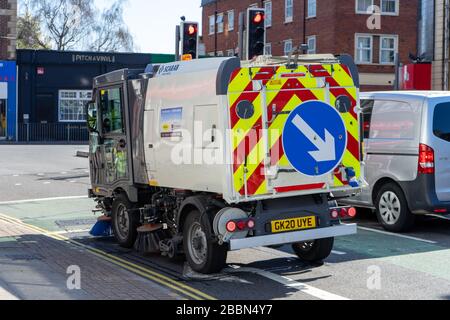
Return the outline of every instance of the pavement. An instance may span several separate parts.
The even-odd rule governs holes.
[[[87,146],[37,146],[30,149],[26,146],[0,146],[0,156],[6,151],[15,153],[13,157],[0,157],[0,180],[9,182],[0,184],[0,224],[9,229],[19,234],[0,233],[0,246],[4,245],[14,253],[7,258],[0,249],[0,298],[35,298],[44,287],[58,299],[107,299],[107,293],[140,291],[135,295],[144,299],[153,297],[145,293],[146,287],[154,288],[170,299],[171,294],[185,299],[276,300],[326,300],[330,299],[423,300],[450,300],[450,221],[435,219],[419,219],[412,232],[405,234],[394,234],[381,230],[374,215],[366,211],[359,211],[356,221],[359,225],[358,234],[336,239],[334,251],[324,264],[316,265],[305,264],[296,258],[290,247],[248,249],[229,253],[226,269],[220,274],[209,276],[196,274],[189,269],[184,262],[173,262],[158,255],[142,256],[135,252],[121,248],[110,238],[92,238],[87,231],[97,219],[92,212],[95,203],[85,196],[89,183],[88,176],[77,178],[77,183],[70,182],[75,172],[81,173],[87,170],[87,160],[75,157],[76,151],[85,150]],[[88,279],[100,277],[101,281],[78,292],[67,291],[65,285],[67,278],[66,269],[69,264],[81,265]],[[15,262],[29,275],[24,287],[14,268],[6,269]],[[143,283],[143,287],[118,287],[130,282]],[[61,253],[46,255],[45,247],[51,247]],[[113,284],[108,284],[107,279],[114,279]],[[21,186],[11,186],[24,181]]]
[[[117,267],[86,250],[61,240],[53,238],[4,218],[0,217],[0,299],[51,300],[168,300],[181,299],[181,297],[165,288],[123,269]],[[75,275],[76,270],[79,270],[79,287],[75,278],[71,279],[70,276]]]

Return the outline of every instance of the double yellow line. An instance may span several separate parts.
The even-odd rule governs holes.
[[[25,223],[20,220],[1,214],[0,215],[0,219],[8,222],[17,225],[30,229],[43,235],[58,241],[63,241],[84,249],[90,253],[102,259],[129,271],[142,277],[148,279],[173,290],[188,298],[195,300],[215,300],[217,299],[198,290],[150,269],[146,268],[110,254],[96,248],[84,244],[56,233],[53,233],[38,227]]]

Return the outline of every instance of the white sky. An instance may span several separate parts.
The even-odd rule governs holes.
[[[200,0],[128,0],[124,7],[125,9],[124,17],[131,33],[133,34],[135,43],[139,52],[154,53],[173,53],[175,45],[175,27],[180,21],[180,17],[184,15],[188,21],[197,21],[201,23],[201,15]],[[111,0],[95,0],[97,6],[101,8],[111,3]]]

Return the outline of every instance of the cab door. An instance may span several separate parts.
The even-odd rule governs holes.
[[[122,85],[99,89],[98,102],[100,114],[100,134],[102,143],[101,148],[104,162],[102,166],[105,174],[101,176],[104,179],[103,184],[112,185],[122,180],[129,181],[128,148],[127,141],[125,109],[126,105],[124,97],[124,90]]]

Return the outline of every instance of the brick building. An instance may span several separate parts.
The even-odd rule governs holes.
[[[284,55],[294,47],[304,43],[309,44],[309,53],[348,53],[353,55],[360,71],[363,90],[378,90],[391,89],[395,79],[395,53],[399,52],[400,62],[409,64],[409,53],[417,53],[419,0],[254,0],[202,0],[203,16],[203,39],[208,55],[233,55],[238,45],[238,18],[240,12],[245,12],[248,7],[261,7],[266,9],[267,44],[266,52],[277,56]]]
[[[446,9],[446,5],[450,5],[450,1],[446,0],[422,0],[428,4],[429,12],[424,12],[424,18],[427,22],[428,27],[432,22],[432,27],[426,28],[425,33],[429,36],[425,36],[425,38],[431,38],[434,40],[432,44],[424,47],[423,52],[426,53],[426,61],[432,61],[433,66],[432,69],[432,89],[437,90],[450,90],[450,27],[446,21],[450,18],[450,9]]]
[[[14,60],[16,57],[16,35],[17,13],[17,0],[0,0],[0,60]]]

